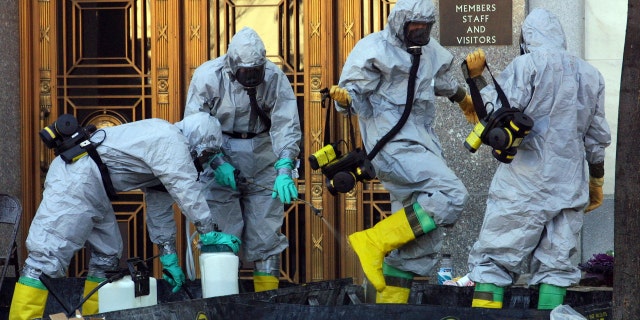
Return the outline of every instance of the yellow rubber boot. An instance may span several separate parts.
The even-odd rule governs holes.
[[[22,276],[16,284],[15,288],[9,313],[9,320],[14,320],[40,318],[44,317],[44,312],[48,296],[48,291],[44,285],[40,280],[30,278]]]
[[[472,307],[475,308],[501,309],[503,304],[504,288],[488,283],[476,283],[472,303]]]
[[[254,288],[254,292],[259,292],[278,289],[279,279],[271,274],[265,273],[254,272],[253,276]]]
[[[409,299],[411,286],[414,277],[414,273],[401,270],[383,263],[383,272],[386,285],[383,291],[376,293],[376,303],[384,303],[407,304]]]
[[[357,255],[366,276],[379,293],[384,290],[386,286],[382,270],[383,260],[386,254],[395,249],[436,228],[434,220],[427,212],[422,209],[418,203],[414,203],[412,206],[408,206],[400,210],[368,229],[354,233],[349,236],[349,243]]]
[[[82,308],[82,315],[88,315],[97,314],[99,311],[99,299],[97,290],[83,303]],[[83,297],[87,297],[88,294],[93,290],[98,287],[98,285],[103,281],[107,279],[99,277],[88,276],[85,281]]]
[[[410,292],[410,288],[398,287],[390,285],[386,285],[384,290],[376,293],[376,303],[379,304],[389,303],[396,304],[407,304],[409,298]]]

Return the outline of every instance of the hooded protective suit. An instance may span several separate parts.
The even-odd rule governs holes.
[[[39,278],[42,273],[54,278],[64,277],[74,254],[88,243],[92,247],[88,273],[85,283],[85,297],[106,277],[106,271],[119,271],[119,262],[122,252],[122,240],[111,202],[103,184],[101,173],[95,161],[86,154],[68,165],[59,155],[51,163],[45,182],[43,198],[30,227],[26,243],[29,253],[19,281],[16,285],[9,315],[11,319],[42,317],[48,293]],[[197,182],[198,172],[192,155],[201,155],[205,150],[212,153],[220,147],[220,129],[215,119],[203,113],[189,117],[174,125],[160,119],[149,119],[101,129],[91,135],[90,141],[97,146],[95,150],[108,170],[114,191],[119,192],[162,185],[201,234],[214,234],[214,226],[201,184]],[[164,255],[160,257],[164,268],[168,268],[172,275],[184,277],[178,263],[175,251],[175,221],[165,216],[166,211],[153,209],[167,206],[163,196],[155,197],[155,192],[146,199],[149,206],[148,225],[152,240],[159,245]],[[98,298],[96,293],[89,297],[82,307],[84,313],[91,314],[98,312]],[[178,290],[184,280],[173,278],[174,290]]]
[[[103,186],[101,176],[96,164],[90,157],[86,156],[68,165],[59,157],[54,158],[47,174],[43,198],[30,227],[26,243],[29,255],[26,261],[26,275],[38,280],[38,270],[52,277],[64,277],[73,254],[87,243],[92,245],[89,276],[104,276],[104,271],[117,269],[122,250],[122,240],[111,203]],[[219,128],[213,126],[214,122],[202,117],[195,117],[175,125],[160,119],[149,119],[101,129],[95,132],[91,138],[92,142],[101,143],[96,150],[108,168],[115,191],[126,191],[163,184],[189,220],[193,222],[201,233],[213,232],[213,223],[201,185],[197,182],[198,174],[189,149],[218,149],[220,141],[213,138],[219,135]],[[206,130],[198,129],[202,123],[210,124]]]
[[[490,283],[501,287],[513,284],[512,275],[523,273],[523,263],[530,257],[531,285],[543,283],[561,287],[567,287],[578,282],[582,274],[568,259],[576,251],[577,236],[582,227],[584,210],[589,201],[587,164],[602,163],[611,138],[604,112],[604,79],[597,69],[567,52],[564,32],[558,19],[545,9],[535,9],[526,18],[522,27],[522,34],[527,54],[515,58],[497,78],[512,107],[518,108],[533,119],[535,124],[531,132],[519,147],[514,159],[510,164],[500,164],[490,186],[485,216],[479,237],[469,256],[470,278],[477,283]],[[481,91],[484,102],[500,106],[494,86],[490,84]]]
[[[209,113],[219,120],[223,134],[222,150],[228,162],[253,184],[238,185],[237,190],[217,183],[211,168],[206,168],[201,178],[202,182],[208,185],[207,201],[221,231],[241,237],[242,245],[241,257],[247,262],[271,260],[278,264],[277,256],[289,245],[287,239],[280,231],[283,221],[283,204],[278,200],[272,198],[272,187],[276,178],[275,162],[280,159],[294,160],[298,156],[301,133],[296,99],[289,81],[279,67],[266,58],[264,44],[255,31],[244,27],[235,34],[229,45],[227,54],[204,63],[195,70],[190,84],[185,111],[185,116],[200,112]],[[264,80],[255,87],[258,107],[262,109],[270,120],[270,128],[252,108],[247,89],[234,77],[240,67],[251,67],[264,65]],[[275,265],[271,271],[279,276],[279,267]]]
[[[440,226],[452,225],[456,222],[468,198],[468,192],[456,175],[446,164],[439,139],[433,127],[436,112],[435,107],[436,96],[453,97],[460,88],[452,70],[453,56],[434,39],[430,39],[429,43],[422,47],[411,114],[402,128],[380,151],[372,161],[379,179],[390,193],[393,213],[417,201],[424,210],[432,213],[436,224]],[[368,151],[399,121],[405,107],[409,74],[412,63],[404,41],[404,23],[412,20],[435,22],[435,8],[431,1],[408,0],[397,2],[388,16],[388,22],[384,30],[369,35],[359,41],[349,55],[342,70],[339,86],[347,89],[352,99],[351,109],[358,116],[361,136]],[[442,229],[438,228],[391,252],[385,259],[385,263],[402,270],[425,276],[430,273],[438,261],[436,255],[442,244]],[[347,111],[336,104],[338,111]]]

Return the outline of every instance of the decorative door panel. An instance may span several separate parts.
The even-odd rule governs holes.
[[[32,53],[30,59],[32,74],[30,78],[39,90],[32,90],[23,103],[22,112],[33,117],[24,125],[23,136],[39,159],[37,168],[26,162],[26,176],[35,178],[23,180],[23,190],[35,201],[27,205],[23,227],[23,240],[41,197],[43,183],[54,154],[41,143],[36,132],[53,122],[61,115],[66,113],[74,115],[82,126],[92,124],[100,128],[158,116],[157,90],[151,85],[156,81],[152,78],[150,0],[55,0],[23,1],[21,10],[29,14],[22,21],[23,28],[38,36],[29,46],[34,50],[23,51]],[[140,191],[120,192],[118,200],[112,203],[123,239],[123,255],[121,266],[126,268],[126,260],[131,257],[149,258],[153,256],[154,247],[149,239],[145,225],[144,195]],[[87,247],[76,254],[69,267],[69,276],[86,276],[91,248]],[[159,275],[159,263],[155,261],[149,265]],[[24,25],[31,21],[37,21],[38,25]],[[39,107],[37,111],[32,109],[34,105]]]
[[[58,114],[70,113],[75,115],[83,125],[91,123],[102,126],[110,126],[152,117],[148,32],[145,1],[91,1],[65,0],[57,8],[57,30],[59,34],[57,44],[58,55],[56,81]]]

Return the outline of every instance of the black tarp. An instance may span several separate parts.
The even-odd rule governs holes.
[[[473,287],[456,287],[432,285],[427,282],[416,281],[412,287],[409,304],[405,305],[386,305],[366,303],[364,286],[353,284],[351,279],[343,279],[299,285],[282,282],[279,290],[256,293],[252,291],[252,283],[248,280],[240,280],[240,294],[213,298],[201,299],[200,281],[187,281],[187,287],[193,299],[184,291],[172,294],[171,287],[161,278],[158,282],[158,305],[148,307],[116,311],[95,315],[91,318],[127,320],[174,319],[334,319],[496,319],[504,320],[515,319],[549,319],[551,312],[534,309],[537,303],[537,290],[528,288],[516,287],[505,289],[504,308],[499,310],[469,308],[473,293]],[[564,302],[589,319],[610,319],[612,291],[607,288],[587,290],[580,290],[569,289]],[[66,278],[64,279],[52,279],[53,290],[66,299],[66,305],[77,305],[81,299],[84,282],[84,278]],[[0,320],[7,318],[8,308],[14,283],[10,282],[0,295],[3,302],[0,306]],[[45,311],[45,319],[50,314],[64,312],[64,308],[50,294]]]

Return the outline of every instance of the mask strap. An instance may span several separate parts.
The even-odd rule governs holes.
[[[262,132],[266,131],[269,131],[271,126],[271,121],[264,110],[258,106],[257,99],[256,97],[257,91],[255,87],[251,87],[253,88],[246,88],[246,90],[249,96],[250,100],[250,105],[253,111],[257,113],[261,120],[267,128]]]

